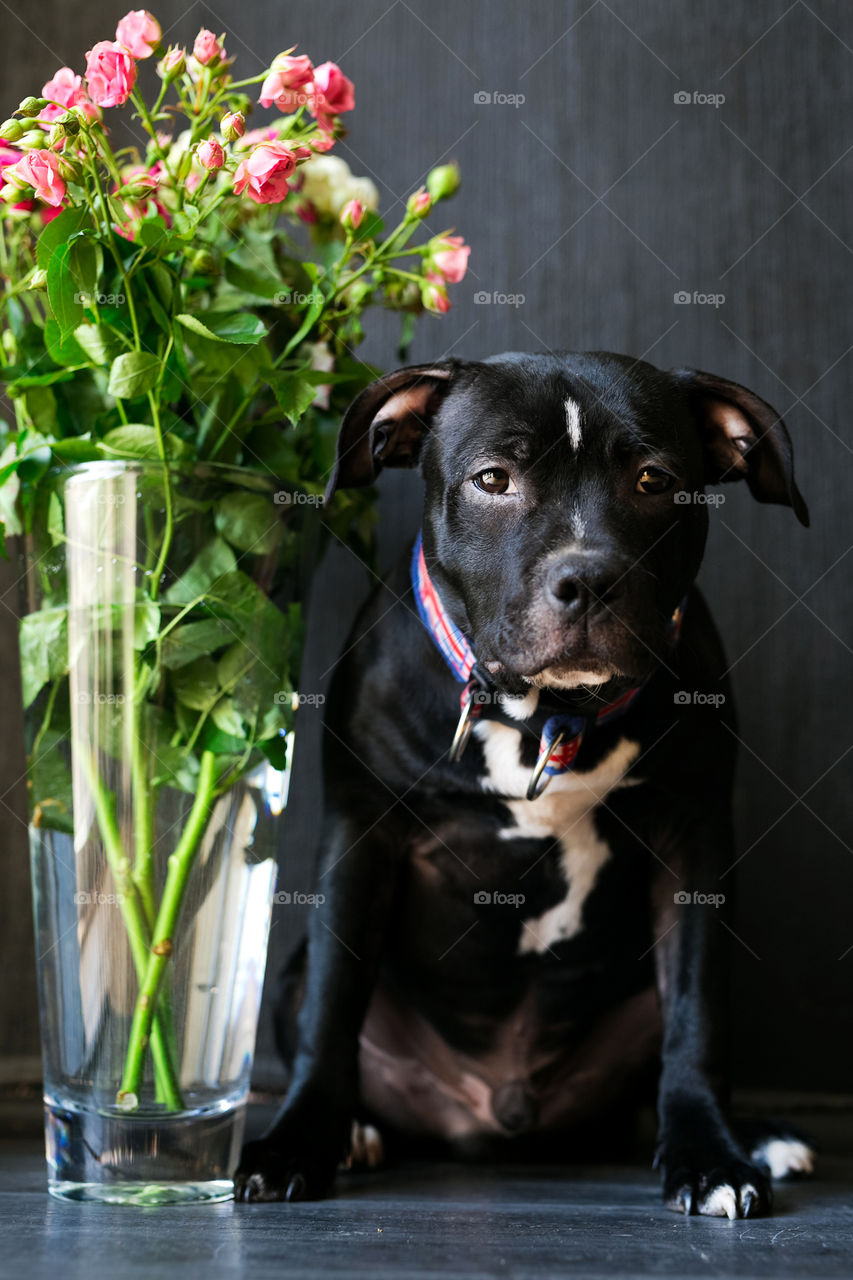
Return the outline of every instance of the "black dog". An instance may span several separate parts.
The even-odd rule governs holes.
[[[719,877],[735,861],[730,803],[734,758],[733,710],[722,648],[707,608],[694,586],[708,525],[706,484],[744,478],[758,501],[787,504],[806,525],[807,510],[794,481],[790,438],[775,410],[743,386],[693,369],[668,372],[614,354],[512,355],[477,362],[449,362],[397,371],[363,391],[344,417],[330,489],[371,483],[382,467],[422,465],[426,488],[422,542],[367,604],[335,676],[326,724],[324,906],[312,914],[307,967],[290,975],[276,1025],[293,1073],[285,1104],[266,1137],[246,1147],[235,1181],[238,1200],[321,1197],[348,1151],[370,1165],[380,1158],[378,1132],[433,1136],[468,1154],[557,1150],[572,1159],[576,1135],[609,1125],[640,1082],[659,1069],[659,1159],[666,1203],[684,1212],[745,1217],[770,1210],[770,1177],[809,1169],[812,1153],[789,1133],[735,1134],[725,1114],[727,1083],[727,934]]]

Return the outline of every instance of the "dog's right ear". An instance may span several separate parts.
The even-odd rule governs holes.
[[[460,361],[449,360],[399,369],[376,380],[360,393],[347,410],[338,436],[335,465],[325,493],[325,502],[329,501],[338,488],[357,487],[371,484],[384,466],[409,467],[416,465],[424,435],[439,404],[460,366]]]

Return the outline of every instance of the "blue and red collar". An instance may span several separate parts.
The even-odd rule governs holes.
[[[420,532],[415,541],[411,563],[411,577],[415,601],[421,620],[454,676],[464,687],[460,697],[461,713],[450,751],[450,761],[458,761],[467,745],[474,722],[482,715],[484,706],[502,697],[479,665],[469,640],[448,615],[427,569]],[[628,690],[617,699],[590,716],[558,714],[548,716],[541,728],[538,755],[528,787],[527,798],[534,799],[543,792],[552,777],[572,769],[588,728],[604,724],[626,713],[644,687],[640,685]],[[684,601],[675,611],[670,624],[673,644],[677,641],[683,619],[684,605]],[[521,730],[523,721],[515,725]]]

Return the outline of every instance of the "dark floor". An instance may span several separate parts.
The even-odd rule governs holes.
[[[310,1204],[138,1209],[56,1202],[45,1194],[43,1156],[37,1139],[24,1136],[0,1144],[0,1273],[15,1276],[98,1280],[140,1275],[149,1280],[251,1276],[255,1280],[336,1275],[453,1278],[581,1276],[853,1277],[853,1159],[850,1155],[853,1120],[849,1115],[825,1113],[796,1117],[818,1138],[823,1152],[817,1179],[778,1187],[775,1216],[754,1222],[679,1217],[660,1206],[656,1177],[642,1164],[537,1169],[487,1168],[416,1164],[381,1173],[341,1177],[335,1199]]]

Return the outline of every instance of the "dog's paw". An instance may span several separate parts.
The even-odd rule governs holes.
[[[336,1121],[326,1125],[295,1122],[289,1118],[279,1122],[267,1136],[244,1145],[238,1167],[233,1176],[235,1200],[241,1203],[322,1199],[329,1194],[340,1162],[348,1148],[349,1122]]]
[[[340,1166],[343,1170],[352,1171],[367,1169],[372,1170],[380,1168],[384,1162],[385,1156],[383,1140],[380,1132],[372,1125],[353,1121],[351,1131],[349,1152]]]
[[[793,1179],[808,1176],[814,1171],[815,1150],[800,1138],[792,1136],[777,1136],[766,1138],[757,1143],[750,1154],[750,1159],[769,1174],[772,1179]]]
[[[665,1166],[663,1196],[666,1207],[687,1215],[696,1214],[734,1219],[756,1217],[769,1213],[772,1207],[772,1193],[769,1181],[763,1172],[755,1166],[737,1158],[718,1160],[713,1157],[707,1160],[692,1158],[674,1161]]]

